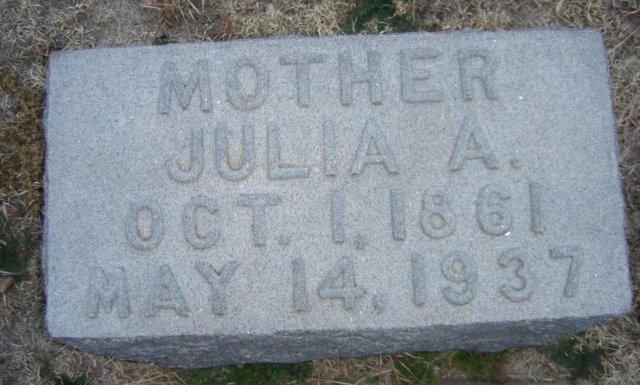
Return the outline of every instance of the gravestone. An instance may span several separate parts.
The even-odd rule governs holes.
[[[45,120],[47,146],[44,269],[46,280],[46,323],[51,337],[80,349],[121,358],[181,367],[198,367],[241,362],[291,362],[326,357],[456,348],[493,351],[516,345],[542,344],[629,311],[631,295],[624,230],[624,204],[617,162],[617,143],[604,47],[598,31],[561,29],[494,32],[462,32],[316,38],[297,37],[212,43],[85,50],[50,55]]]

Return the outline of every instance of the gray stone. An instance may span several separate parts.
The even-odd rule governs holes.
[[[44,270],[46,278],[46,324],[52,337],[77,348],[116,357],[182,367],[198,367],[241,362],[290,362],[326,357],[459,348],[491,351],[518,345],[542,344],[630,310],[631,292],[624,232],[624,204],[617,162],[617,146],[604,46],[599,32],[584,30],[530,30],[494,32],[417,33],[397,35],[275,39],[89,50],[51,54],[49,66],[45,123],[47,144]]]

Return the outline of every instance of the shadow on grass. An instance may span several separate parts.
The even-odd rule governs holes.
[[[90,385],[90,384],[86,378],[82,376],[77,378],[73,379],[65,375],[61,376],[63,377],[59,377],[54,380],[51,384],[54,385]]]
[[[359,0],[347,19],[347,25],[343,26],[344,33],[359,33],[366,29],[368,23],[375,23],[376,32],[381,32],[389,29],[393,32],[401,32],[416,31],[417,27],[408,19],[405,16],[396,14],[395,7],[392,0]]]
[[[7,218],[0,215],[0,276],[5,275],[13,275],[18,281],[22,277],[25,267],[31,254],[30,250],[33,245],[33,241],[22,235],[17,233]]]
[[[541,348],[540,351],[546,355],[551,360],[557,364],[568,369],[573,380],[580,379],[599,378],[604,372],[604,368],[602,364],[602,358],[605,354],[604,350],[600,348],[577,348],[577,341],[573,337]]]
[[[301,363],[297,364],[255,364],[233,365],[224,366],[210,369],[184,370],[178,372],[179,377],[188,385],[231,384],[245,384],[260,385],[283,384],[307,384],[306,380],[311,376],[313,369],[312,363]]]

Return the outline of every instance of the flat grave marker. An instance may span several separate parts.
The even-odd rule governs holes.
[[[631,291],[624,231],[624,203],[617,160],[617,144],[604,46],[598,31],[548,29],[523,31],[427,33],[316,38],[295,37],[211,43],[87,50],[51,54],[49,65],[45,122],[47,147],[44,264],[46,283],[46,324],[52,337],[78,348],[117,357],[183,367],[199,367],[238,362],[292,362],[322,357],[461,348],[493,351],[512,346],[544,343],[629,311]]]

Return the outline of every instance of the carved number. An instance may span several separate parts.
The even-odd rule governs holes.
[[[477,270],[473,259],[469,256],[460,252],[452,252],[443,258],[440,265],[441,271],[444,277],[449,281],[455,283],[462,283],[464,284],[461,290],[449,286],[443,287],[442,292],[446,300],[452,304],[457,305],[463,305],[472,301],[475,296],[477,283],[478,279]]]
[[[528,300],[531,296],[533,292],[533,285],[535,278],[529,267],[533,260],[527,252],[521,249],[509,249],[498,257],[498,263],[501,268],[509,268],[516,279],[516,283],[512,280],[509,284],[503,284],[500,288],[501,293],[508,299],[514,302],[522,302]]]
[[[531,230],[535,233],[544,233],[544,218],[542,212],[543,189],[541,184],[534,182],[529,183],[530,200]]]
[[[365,294],[363,289],[357,286],[355,280],[355,273],[352,259],[344,256],[339,263],[334,268],[330,270],[321,282],[318,288],[318,294],[320,298],[327,299],[341,299],[345,310],[351,310],[355,307],[355,303],[357,299]]]
[[[505,203],[510,197],[506,191],[498,186],[494,185],[486,185],[480,191],[476,205],[477,210],[476,212],[477,220],[481,228],[485,233],[496,236],[503,235],[510,231],[512,224],[512,217]]]
[[[580,273],[582,266],[582,250],[578,247],[558,247],[550,250],[550,257],[554,259],[569,258],[571,260],[568,271],[564,289],[563,292],[564,296],[569,297],[575,296],[578,286]]]
[[[294,308],[296,312],[302,312],[308,310],[308,301],[306,287],[306,283],[305,260],[297,258],[292,261],[292,275],[293,297],[293,302]]]
[[[437,190],[431,190],[424,193],[422,200],[422,208],[420,216],[420,221],[423,232],[432,238],[440,239],[449,236],[455,229],[455,217],[450,208],[450,203],[448,197],[443,191]]]

